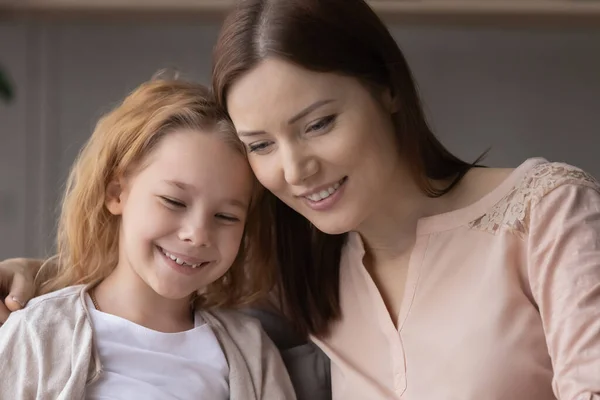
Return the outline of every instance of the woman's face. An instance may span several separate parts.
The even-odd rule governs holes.
[[[356,230],[371,216],[398,176],[399,158],[391,116],[393,106],[389,96],[374,93],[355,79],[334,74],[313,72],[282,60],[268,58],[236,82],[228,93],[227,108],[240,137],[247,147],[251,167],[261,183],[289,206],[304,216],[323,232],[335,234]]]

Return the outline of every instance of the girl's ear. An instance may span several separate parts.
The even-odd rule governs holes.
[[[123,186],[120,180],[113,180],[109,182],[106,188],[105,205],[111,214],[116,215],[121,215],[123,211],[124,205],[123,198]]]

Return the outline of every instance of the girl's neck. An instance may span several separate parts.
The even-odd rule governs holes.
[[[140,278],[130,267],[123,265],[118,265],[112,273],[92,290],[100,311],[123,318],[152,330],[167,333],[181,332],[194,328],[193,310],[189,298],[175,300],[167,299],[159,295]]]

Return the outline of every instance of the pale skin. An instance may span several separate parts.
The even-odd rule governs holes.
[[[364,262],[382,297],[395,325],[401,305],[408,264],[415,240],[416,227],[420,218],[451,211],[471,204],[492,190],[509,175],[511,169],[475,169],[468,173],[460,185],[448,195],[438,198],[427,197],[417,186],[395,145],[391,113],[401,111],[401,105],[385,90],[371,90],[352,78],[310,71],[281,60],[267,59],[233,85],[228,95],[228,110],[241,139],[249,149],[249,160],[254,173],[264,186],[326,233],[359,232],[368,250]],[[324,211],[313,209],[302,195],[345,178],[344,191],[332,207]],[[433,182],[437,187],[445,187],[449,182]]]
[[[223,276],[232,265],[239,250],[252,191],[252,179],[245,157],[213,133],[181,130],[167,134],[143,163],[143,167],[137,168],[129,176],[116,178],[107,187],[105,205],[109,212],[121,218],[119,238],[119,257],[117,266],[93,291],[101,311],[129,320],[152,330],[168,333],[186,331],[194,326],[190,295]],[[39,263],[29,259],[26,263],[6,262],[9,268],[17,272],[6,305],[11,312],[22,307],[21,301],[28,298],[33,285],[18,268],[35,269]],[[183,274],[173,268],[162,249],[189,263],[206,263],[189,274]]]
[[[114,271],[94,289],[99,307],[105,312],[116,315],[151,329],[163,332],[180,332],[194,327],[190,304],[190,295],[221,277],[233,263],[238,253],[252,190],[250,171],[243,157],[214,133],[182,130],[167,134],[148,158],[143,168],[129,176],[111,182],[107,188],[106,207],[111,213],[121,218],[119,241],[119,261]],[[185,275],[174,270],[161,250],[167,251],[190,263],[206,262],[206,266],[195,269],[193,275]]]
[[[472,169],[452,192],[439,198],[428,198],[417,186],[396,146],[391,114],[400,111],[402,106],[387,90],[368,88],[355,79],[334,74],[314,72],[278,59],[267,59],[239,79],[229,90],[227,107],[240,138],[248,148],[250,166],[261,184],[323,231],[330,234],[357,231],[366,245],[365,264],[385,303],[392,320],[396,325],[403,297],[408,264],[416,236],[416,226],[421,218],[451,211],[470,205],[494,189],[511,173],[512,169],[480,168]],[[316,210],[303,195],[343,180],[342,191],[333,205],[326,210]],[[0,263],[0,271],[27,270],[23,261]],[[437,187],[445,187],[448,182],[432,182]]]
[[[113,273],[99,285],[95,291],[99,305],[103,311],[125,318],[140,325],[162,332],[178,332],[194,327],[190,304],[190,295],[221,277],[231,266],[237,255],[241,241],[252,189],[250,172],[243,157],[215,134],[193,131],[178,131],[169,134],[162,140],[149,158],[148,165],[130,178],[125,177],[111,183],[107,191],[106,207],[112,213],[121,217],[119,248],[119,262]],[[192,275],[181,274],[172,268],[161,250],[167,251],[190,263],[206,262],[206,266],[195,269]]]

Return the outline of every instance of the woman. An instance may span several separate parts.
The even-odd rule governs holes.
[[[248,151],[250,164],[259,181],[272,192],[272,210],[277,218],[275,233],[280,273],[281,308],[301,332],[308,332],[331,359],[333,399],[401,398],[406,399],[600,399],[600,186],[591,176],[574,167],[531,158],[515,169],[480,168],[451,155],[437,140],[426,123],[414,83],[404,57],[384,25],[362,0],[245,0],[228,16],[214,51],[213,89],[218,100],[225,107]]]

